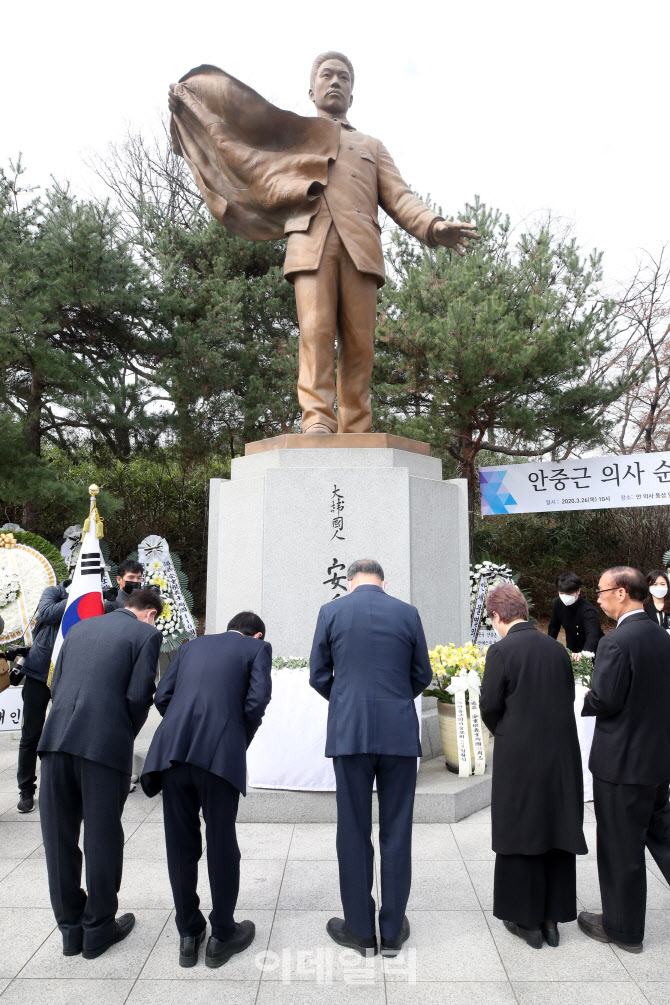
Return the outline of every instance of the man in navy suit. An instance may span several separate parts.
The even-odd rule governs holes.
[[[63,955],[70,956],[81,953],[86,960],[96,958],[131,932],[135,919],[130,912],[115,920],[122,874],[124,836],[121,819],[130,784],[134,740],[147,718],[155,688],[162,634],[152,625],[164,608],[160,597],[152,590],[137,590],[129,596],[125,607],[104,617],[90,617],[70,627],[56,662],[51,688],[52,706],[37,749],[41,759],[41,822],[52,906],[63,940]],[[81,889],[82,855],[78,844],[83,819],[87,891]]]
[[[182,967],[195,966],[207,926],[196,890],[202,847],[199,812],[202,807],[206,830],[208,871],[213,907],[210,917],[212,932],[205,951],[205,965],[217,968],[250,945],[256,932],[252,921],[235,922],[234,915],[239,889],[240,856],[235,827],[240,792],[246,795],[246,752],[271,698],[271,646],[264,640],[265,624],[252,612],[242,612],[231,620],[226,633],[201,637],[182,646],[171,662],[156,691],[155,704],[163,717],[149,749],[140,783],[150,797],[163,790],[164,820],[169,875],[176,909],[176,923],[180,938],[179,962]]]
[[[326,929],[333,940],[366,956],[378,953],[373,896],[372,791],[376,779],[379,805],[381,865],[381,906],[379,918],[382,955],[395,956],[409,936],[409,923],[405,915],[411,881],[411,833],[417,766],[421,745],[414,699],[432,682],[432,672],[420,616],[415,608],[385,594],[383,569],[375,560],[358,560],[347,571],[349,595],[324,605],[319,612],[310,660],[310,683],[329,703],[325,756],[333,757],[338,813],[337,848],[344,919],[331,918]]]

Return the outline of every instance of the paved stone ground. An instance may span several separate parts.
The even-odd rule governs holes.
[[[255,945],[220,970],[208,970],[203,963],[188,971],[177,965],[178,938],[174,922],[165,860],[160,799],[149,800],[140,792],[130,794],[124,816],[126,844],[120,911],[133,910],[138,920],[130,937],[95,961],[62,957],[61,940],[50,909],[38,811],[24,817],[16,812],[15,770],[17,742],[5,734],[0,740],[0,1005],[123,1005],[184,1005],[296,1005],[415,1005],[562,1005],[568,1003],[606,1003],[610,1005],[660,1005],[670,999],[670,891],[652,862],[648,871],[649,892],[645,952],[636,957],[582,937],[575,923],[561,927],[561,947],[534,951],[508,933],[491,914],[493,856],[490,847],[490,813],[486,809],[457,824],[420,824],[415,827],[413,887],[408,912],[413,931],[406,950],[396,961],[365,961],[332,945],[323,928],[328,918],[340,910],[333,824],[240,824],[239,836],[243,859],[238,918],[250,917],[258,927]],[[581,906],[595,911],[600,905],[594,851],[579,862],[578,892]],[[595,823],[591,807],[586,805],[586,835],[590,849],[595,848]],[[207,908],[210,894],[203,883],[202,902]]]

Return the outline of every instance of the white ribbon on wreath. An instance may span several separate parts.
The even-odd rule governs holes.
[[[459,772],[459,777],[469,777],[471,773],[471,763],[470,732],[472,736],[472,747],[474,754],[474,775],[484,774],[486,765],[483,731],[479,702],[481,683],[479,676],[474,669],[454,676],[446,690],[454,696],[455,701]],[[470,731],[468,729],[466,698],[467,691],[470,697]]]

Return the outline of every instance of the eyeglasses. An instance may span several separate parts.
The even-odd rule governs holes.
[[[607,592],[611,592],[615,590],[624,589],[621,587],[616,587],[612,588],[604,589],[596,588],[595,593],[596,598],[599,598],[603,593]]]

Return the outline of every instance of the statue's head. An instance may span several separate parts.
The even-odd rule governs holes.
[[[328,51],[317,56],[311,68],[309,97],[314,103],[318,111],[337,117],[345,117],[353,100],[354,70],[351,62],[342,52]]]

